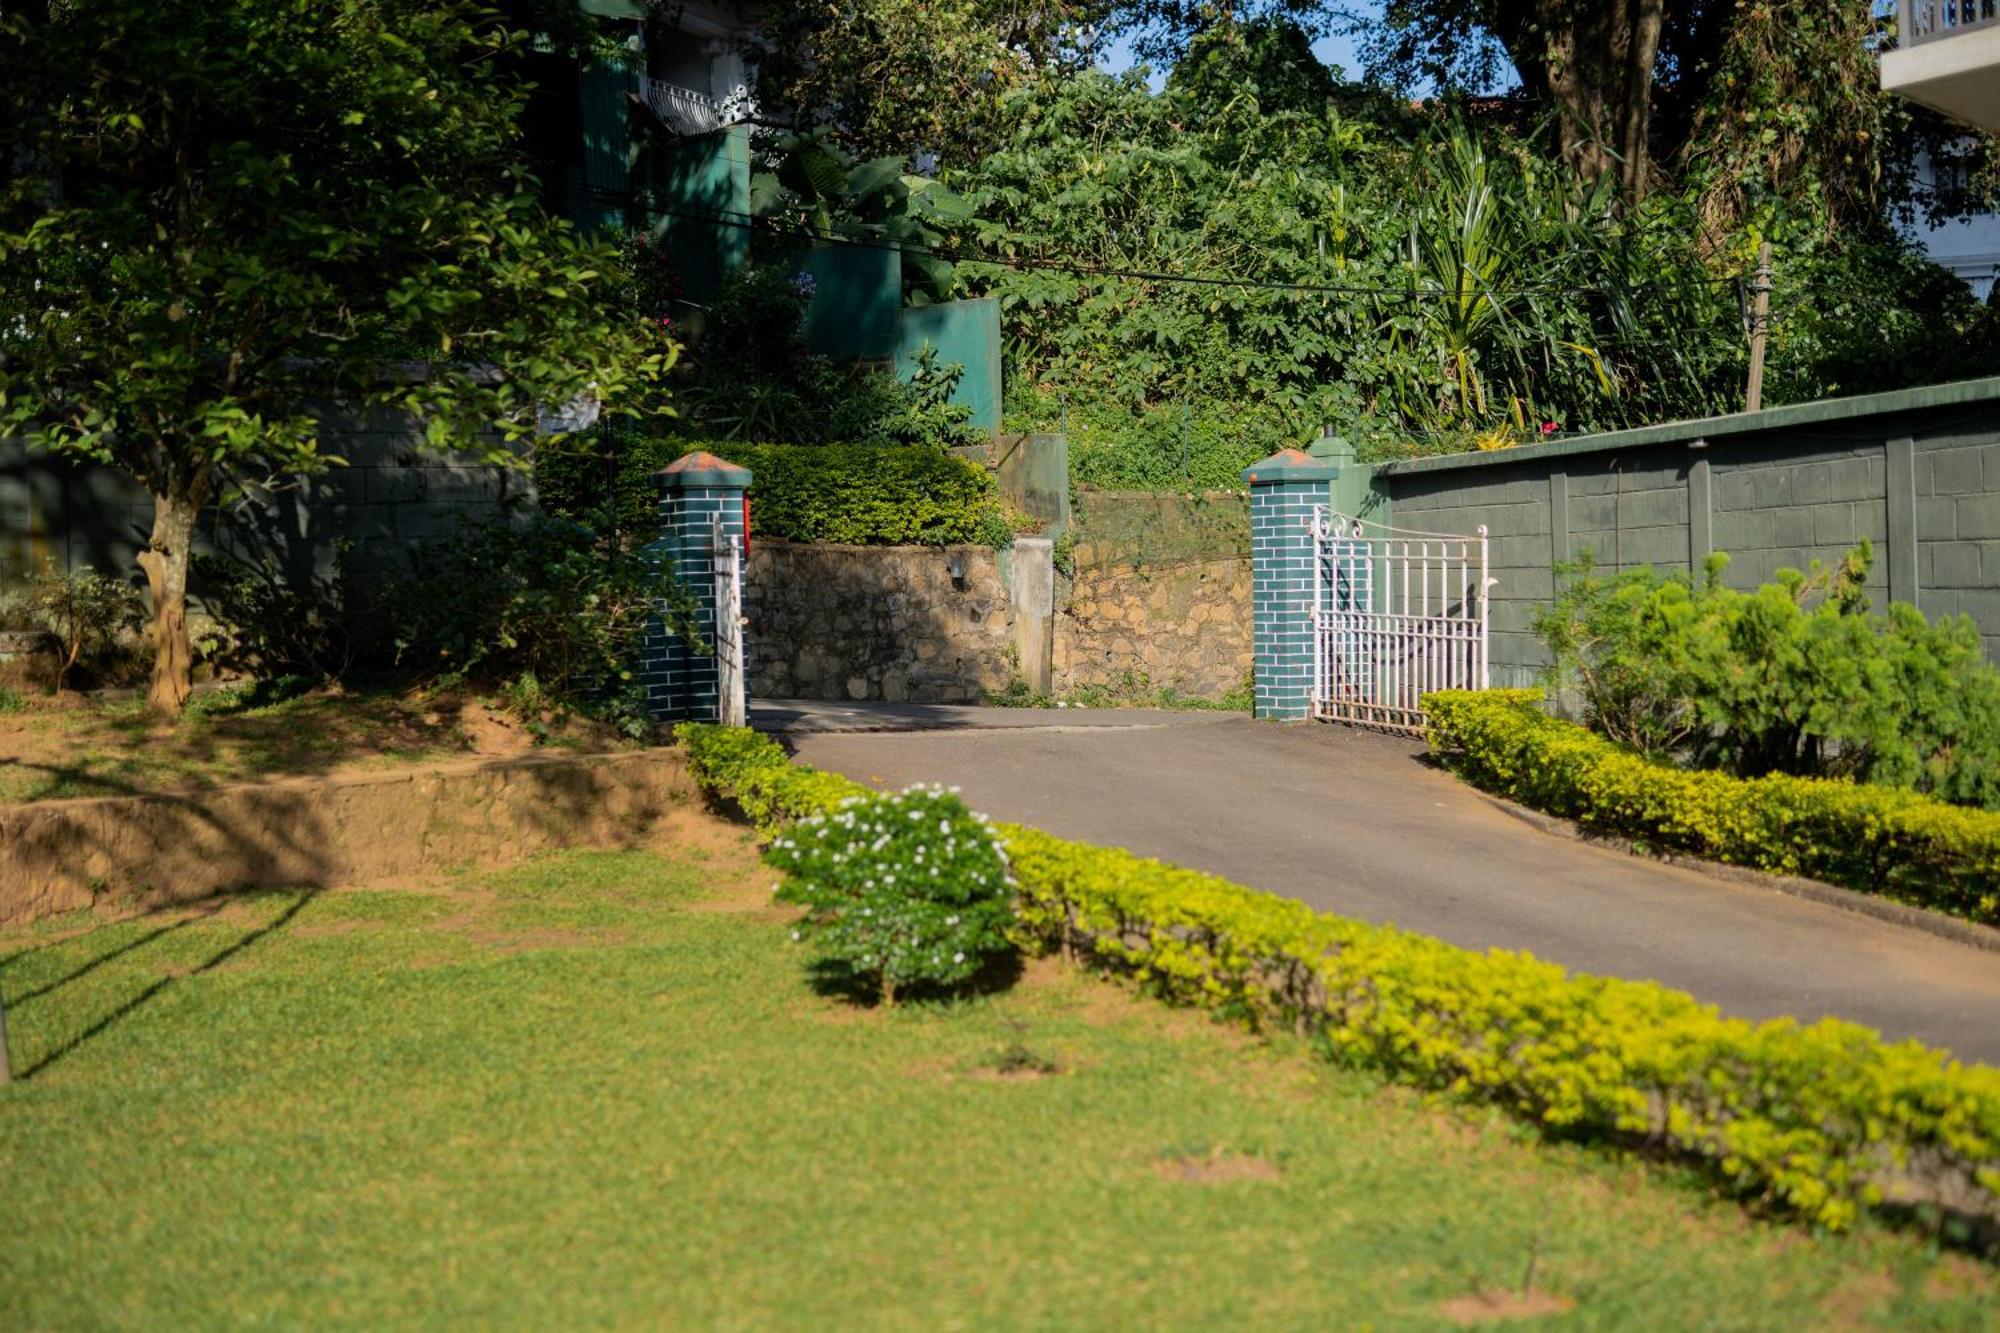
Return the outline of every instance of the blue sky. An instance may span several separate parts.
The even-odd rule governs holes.
[[[1352,79],[1360,76],[1361,64],[1355,36],[1335,35],[1323,38],[1314,44],[1314,52],[1324,61],[1341,67],[1345,77]],[[1131,51],[1129,39],[1121,38],[1107,46],[1100,56],[1098,63],[1102,68],[1115,73],[1130,68],[1136,61]],[[1368,3],[1364,1],[1351,5],[1355,12],[1371,16],[1379,13],[1382,7],[1379,3]],[[1164,71],[1155,69],[1150,82],[1156,91],[1164,85]]]

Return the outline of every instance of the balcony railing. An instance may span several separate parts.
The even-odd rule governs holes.
[[[1986,27],[2000,26],[2000,0],[1902,0],[1900,34],[1901,44],[1906,48]]]
[[[681,136],[694,136],[713,132],[744,119],[742,109],[727,102],[684,87],[648,77],[641,77],[639,90],[641,98],[668,129]]]

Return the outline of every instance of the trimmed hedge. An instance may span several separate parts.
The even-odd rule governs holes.
[[[551,452],[536,462],[537,493],[544,507],[578,518],[609,500],[621,529],[645,533],[657,522],[658,486],[653,474],[683,454],[702,448],[752,471],[751,512],[753,538],[871,545],[1001,543],[1010,534],[994,479],[978,465],[927,447],[900,445],[780,445],[614,437],[608,446],[594,440],[577,449]],[[599,449],[614,451],[608,460]]]
[[[1408,932],[1346,920],[1209,875],[1015,826],[1000,826],[1018,885],[1023,942],[1139,978],[1166,997],[1264,1025],[1292,1026],[1321,1037],[1336,1058],[1424,1087],[1499,1104],[1567,1135],[1638,1144],[1701,1165],[1739,1196],[1788,1209],[1831,1228],[1844,1227],[1865,1207],[1886,1201],[1935,1205],[1949,1216],[2000,1217],[2000,1070],[1960,1064],[1915,1042],[1888,1044],[1866,1028],[1840,1021],[1748,1023],[1660,985],[1578,975],[1518,952],[1476,953]],[[858,783],[790,765],[778,744],[754,733],[685,725],[678,731],[699,784],[738,805],[767,832],[798,816],[870,793]]]
[[[1539,690],[1441,691],[1424,699],[1432,749],[1474,785],[1602,832],[1638,839],[1652,846],[1774,872],[1807,876],[2000,926],[2000,813],[1967,809],[1904,790],[1833,780],[1774,775],[1750,779],[1653,763],[1577,725],[1542,712]]]

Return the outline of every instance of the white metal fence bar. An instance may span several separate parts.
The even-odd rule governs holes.
[[[1401,731],[1423,731],[1422,696],[1438,689],[1484,689],[1488,683],[1489,562],[1487,533],[1483,525],[1473,536],[1398,532],[1320,510],[1313,517],[1314,636],[1312,714],[1320,718]]]
[[[742,599],[742,551],[740,542],[730,537],[719,516],[712,524],[712,542],[716,616],[715,633],[718,697],[718,721],[725,726],[747,726]]]

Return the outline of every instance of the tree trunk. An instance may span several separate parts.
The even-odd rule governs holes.
[[[178,715],[191,692],[192,658],[187,622],[187,584],[193,538],[205,487],[200,480],[182,484],[171,483],[154,489],[155,517],[151,537],[137,559],[146,575],[153,609],[152,637],[155,657],[147,703],[151,711],[168,716]]]
[[[1540,91],[1556,109],[1560,154],[1578,175],[1592,184],[1606,172],[1614,172],[1627,196],[1636,200],[1646,192],[1649,161],[1648,143],[1655,69],[1662,35],[1666,0],[1505,0],[1496,8],[1495,27],[1528,89]]]

